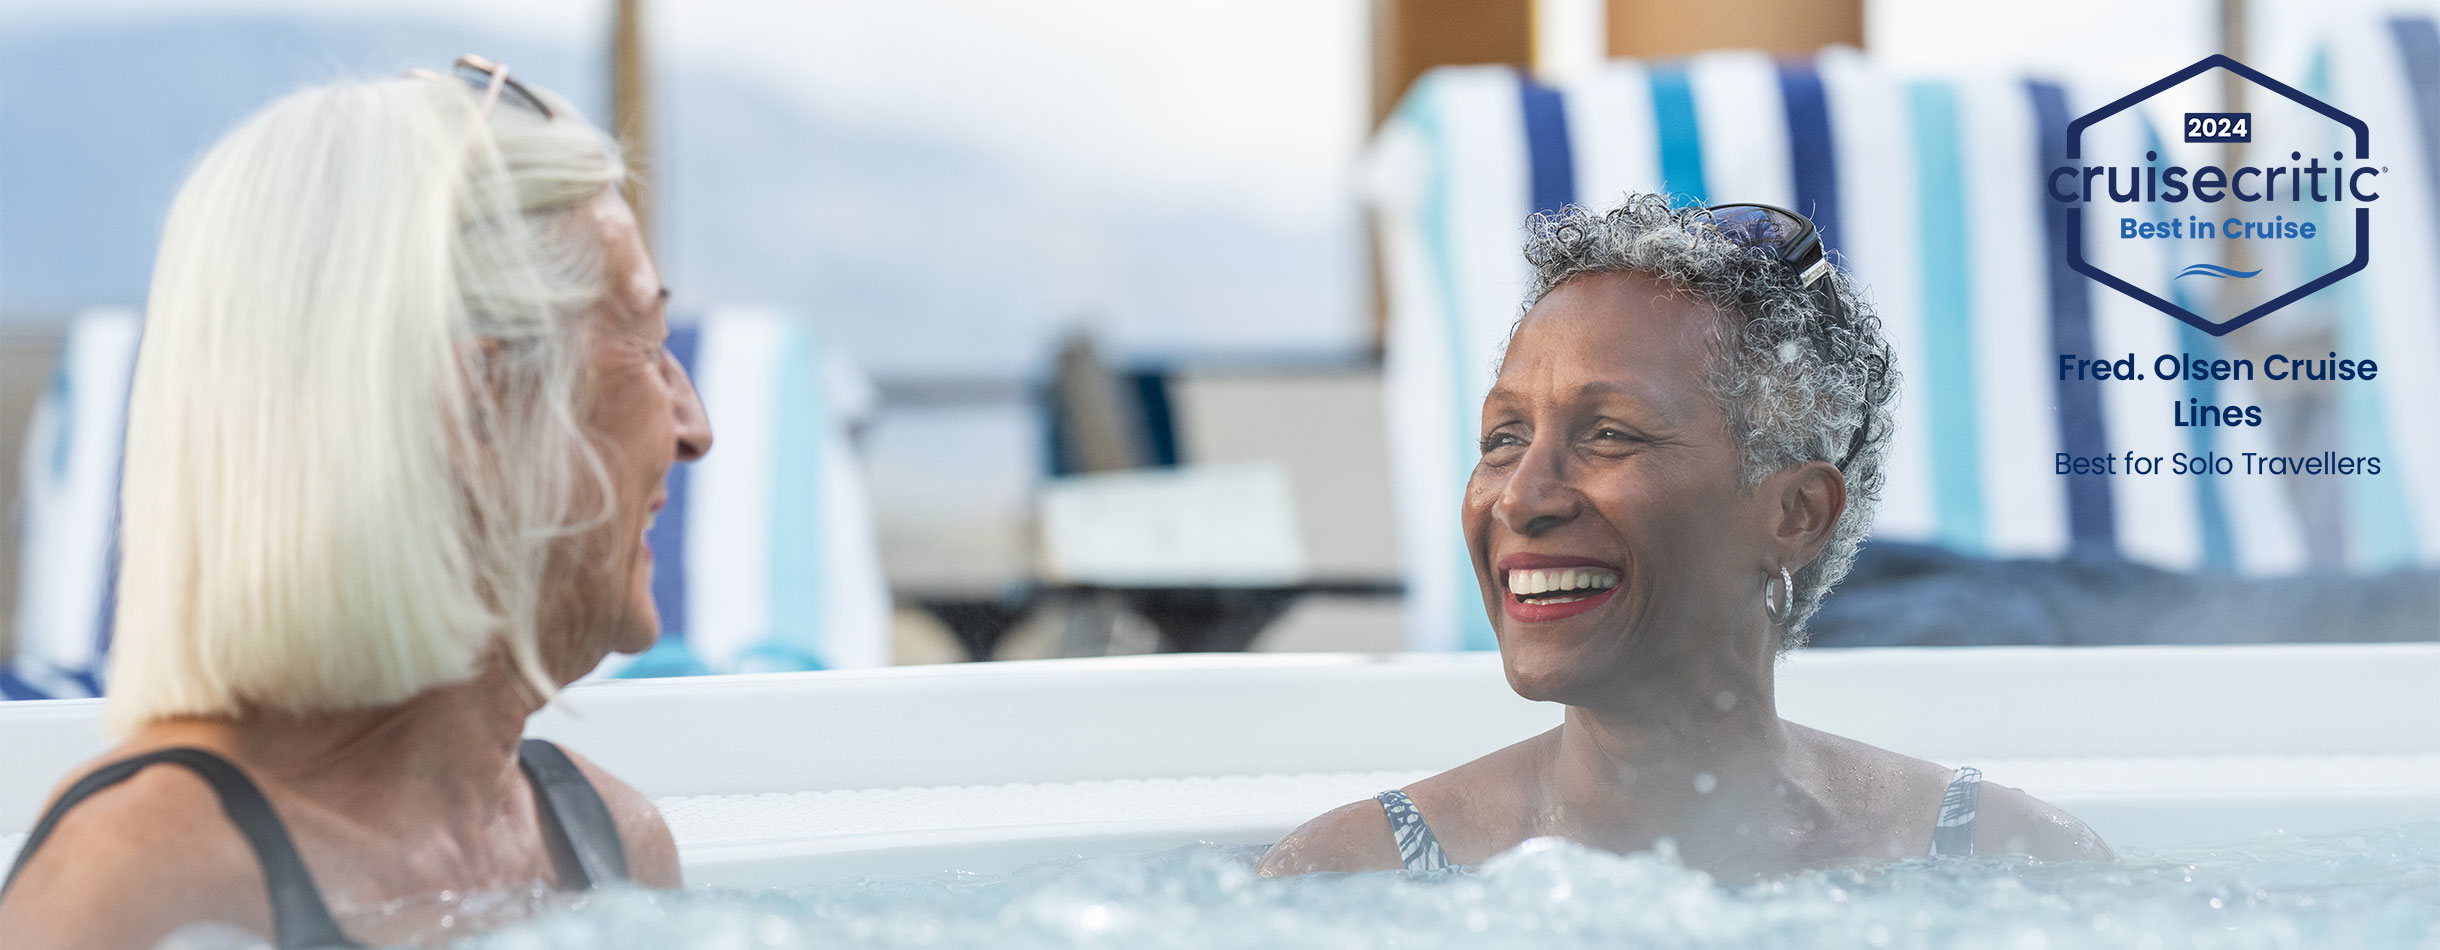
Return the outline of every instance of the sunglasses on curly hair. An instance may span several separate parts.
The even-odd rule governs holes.
[[[1795,272],[1802,287],[1813,288],[1832,271],[1818,227],[1809,219],[1788,209],[1761,203],[1731,203],[1709,206],[1703,210],[1716,231],[1734,243],[1777,260]],[[1870,437],[1869,424],[1859,426],[1852,436],[1845,457],[1837,463],[1844,472]],[[1843,323],[1848,317],[1835,285],[1819,285],[1832,317]],[[1872,381],[1879,385],[1886,377],[1886,365],[1875,366]]]
[[[1790,210],[1771,205],[1755,203],[1730,203],[1710,206],[1704,210],[1715,229],[1732,242],[1775,258],[1795,271],[1802,286],[1810,287],[1831,271],[1818,228],[1812,221]]]

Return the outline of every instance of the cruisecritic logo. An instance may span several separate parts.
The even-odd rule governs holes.
[[[2369,261],[2370,216],[2387,169],[2372,162],[2366,122],[2223,55],[2212,55],[2067,124],[2062,161],[2044,169],[2044,194],[2066,214],[2067,259],[2075,271],[2217,337],[2251,323],[2363,269]],[[2220,69],[2246,82],[2246,112],[2204,111],[2219,80]],[[2177,147],[2172,147],[2133,109],[2148,102],[2157,116],[2177,118]],[[2102,218],[2095,243],[2087,246],[2087,210]]]

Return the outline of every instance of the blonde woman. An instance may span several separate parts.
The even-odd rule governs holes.
[[[662,501],[665,472],[708,451],[712,434],[688,378],[664,347],[666,295],[617,186],[627,174],[615,145],[556,96],[509,79],[506,68],[468,56],[452,72],[308,89],[268,105],[211,148],[173,202],[159,254],[130,407],[119,586],[107,713],[119,746],[55,795],[0,895],[0,935],[12,948],[147,946],[199,922],[233,925],[291,947],[444,939],[468,910],[430,895],[680,883],[673,840],[651,802],[589,762],[520,735],[529,714],[609,653],[643,651],[658,635],[645,533]]]

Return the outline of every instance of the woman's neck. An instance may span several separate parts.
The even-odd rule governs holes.
[[[1618,688],[1619,702],[1602,706],[1571,705],[1544,756],[1542,803],[1534,833],[1558,835],[1619,851],[1641,850],[1668,836],[1690,864],[1705,865],[1762,848],[1819,807],[1785,765],[1792,737],[1774,707],[1772,656],[1748,657],[1731,648],[1701,655],[1638,668],[1669,670],[1669,676],[1645,678]]]
[[[234,720],[174,720],[154,724],[146,737],[217,748],[233,756],[260,783],[295,790],[300,798],[370,827],[427,828],[480,824],[521,793],[516,751],[527,719],[541,703],[506,663],[491,662],[471,680],[428,689],[399,704],[381,708],[297,714],[255,710]]]

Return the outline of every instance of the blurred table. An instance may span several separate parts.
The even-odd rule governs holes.
[[[1397,581],[1344,579],[1255,586],[1120,586],[1085,584],[1044,584],[1025,586],[995,598],[953,593],[916,594],[906,598],[946,625],[971,660],[990,660],[1008,632],[1037,611],[1045,608],[1065,610],[1068,619],[1059,652],[1069,656],[1101,655],[1109,652],[1113,631],[1122,612],[1141,617],[1160,633],[1160,652],[1240,652],[1303,596],[1399,597],[1405,590]]]

